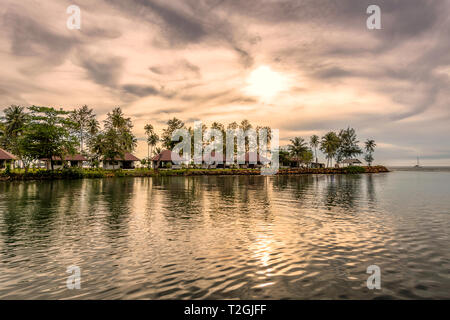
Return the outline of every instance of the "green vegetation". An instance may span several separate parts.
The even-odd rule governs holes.
[[[68,116],[69,112],[61,110],[57,110],[53,108],[32,106],[29,109],[31,113],[29,118],[30,120],[24,128],[21,148],[23,149],[23,153],[34,159],[39,159],[43,158],[50,159],[51,166],[53,171],[54,157],[59,157],[63,159],[65,154],[75,154],[78,141],[75,136],[70,133],[75,126]]]
[[[153,148],[155,147],[159,140],[159,136],[155,133],[153,125],[149,124],[146,124],[144,128],[146,136],[147,136],[147,147],[148,145],[147,159],[143,159],[145,160],[143,164],[147,164],[147,168],[150,168],[151,159],[149,155],[153,153]],[[151,147],[151,152],[150,150]]]
[[[315,148],[314,149],[315,162],[318,163],[317,147],[318,148],[320,144],[319,136],[315,135],[312,135],[310,138],[310,144],[311,148]]]
[[[372,155],[376,146],[376,145],[375,141],[371,139],[367,139],[365,143],[365,152],[366,150],[365,161],[368,163],[369,167],[370,167],[374,159]]]
[[[89,109],[89,108],[86,104],[80,108],[75,110],[69,115],[69,119],[73,122],[75,134],[76,134],[79,140],[79,149],[80,153],[85,154],[84,141],[89,141],[96,136],[100,129],[99,123],[95,117],[95,114],[93,113],[93,109]]]
[[[29,170],[33,160],[48,159],[53,171],[55,158],[64,161],[67,156],[79,153],[87,156],[93,166],[98,166],[100,159],[107,159],[122,158],[125,153],[134,151],[136,145],[136,139],[132,132],[133,125],[130,118],[126,118],[120,108],[115,108],[112,112],[108,113],[107,118],[104,122],[104,128],[100,131],[100,126],[93,113],[93,109],[89,109],[86,105],[78,109],[71,111],[58,110],[51,107],[32,106],[27,108],[13,105],[3,110],[4,115],[1,119],[0,126],[0,147],[14,154],[23,164],[25,171]]]
[[[36,165],[35,160],[46,159],[50,162],[51,169],[54,170],[54,161],[62,161],[65,167],[64,159],[71,155],[79,153],[87,158],[92,168],[98,168],[101,160],[112,160],[124,158],[126,153],[132,153],[137,145],[137,140],[132,131],[134,127],[130,118],[125,116],[120,108],[116,108],[109,112],[101,128],[92,109],[85,105],[72,111],[66,111],[49,107],[32,106],[28,108],[13,105],[3,110],[5,115],[0,119],[0,147],[12,153],[21,161],[26,172]],[[291,139],[287,150],[279,149],[281,166],[286,166],[309,167],[313,161],[318,162],[318,148],[325,154],[328,168],[333,168],[333,158],[338,165],[345,159],[351,159],[363,153],[356,135],[355,129],[349,127],[338,132],[330,131],[322,136],[312,135],[308,143],[303,137],[295,137]],[[167,122],[167,127],[163,129],[161,137],[155,132],[153,125],[148,123],[144,127],[147,145],[147,157],[141,161],[149,170],[151,166],[151,155],[161,153],[161,148],[157,146],[160,141],[162,148],[172,150],[178,142],[172,140],[172,135],[175,130],[185,128],[185,123],[181,120],[174,117]],[[365,155],[364,159],[371,168],[374,159],[373,155],[376,145],[374,140],[368,139],[364,144]],[[253,126],[248,120],[244,119],[240,123],[234,122],[229,123],[226,128],[233,130],[253,130]],[[75,172],[76,168],[70,171],[54,173],[58,176],[72,175],[85,177],[85,175],[102,176],[103,172]],[[218,122],[213,122],[210,128],[222,132],[223,138],[224,154],[227,139],[225,126]],[[271,127],[256,126],[255,132],[259,134],[256,143],[258,148],[260,143],[259,133],[265,128],[268,133],[267,139],[270,145]],[[249,137],[245,135],[245,149],[249,152],[250,144]],[[32,170],[31,175],[48,175],[48,173]],[[349,172],[362,171],[351,167],[345,169]],[[192,144],[194,143],[193,128],[186,128],[192,133]],[[202,125],[202,136],[207,129],[207,125]],[[171,169],[170,162],[165,165],[165,169]],[[234,135],[235,145],[235,153],[237,146],[236,135]],[[112,161],[113,170],[115,170],[116,161]],[[114,175],[126,174],[114,171]],[[9,172],[14,175],[14,170]]]
[[[340,140],[338,136],[337,136],[335,132],[328,132],[322,137],[320,146],[320,150],[326,155],[327,161],[327,167],[331,167],[332,165],[332,161],[333,159],[336,155],[340,145]]]
[[[326,167],[333,167],[333,159],[335,159],[338,166],[344,159],[352,159],[364,152],[359,147],[355,129],[348,127],[349,128],[340,130],[338,135],[332,131],[328,132],[320,139],[317,135],[313,135],[310,137],[309,146],[314,149],[314,154],[316,163],[318,162],[317,151],[317,147],[325,154],[327,161]],[[294,139],[290,139],[291,143],[288,147],[291,156],[303,163],[307,165],[313,160],[308,153],[312,153],[311,149],[307,148],[304,138],[296,137]],[[365,151],[366,149],[365,161],[371,166],[373,159],[372,155],[376,146],[375,141],[370,139],[365,142]],[[284,163],[287,159],[282,158],[280,151],[280,163]]]
[[[183,169],[172,169],[156,170],[144,168],[129,170],[107,170],[96,168],[89,169],[73,168],[52,170],[36,169],[30,169],[26,171],[22,169],[10,169],[0,172],[0,180],[48,180],[67,179],[98,178],[146,177],[159,176],[182,176],[205,175],[260,175],[260,170],[258,169],[198,169],[187,168]],[[382,166],[362,167],[354,166],[343,168],[300,168],[280,169],[278,175],[315,174],[353,174],[370,173],[389,172],[386,168]]]
[[[350,166],[343,168],[344,172],[350,174],[358,174],[367,172],[365,167],[357,166]]]

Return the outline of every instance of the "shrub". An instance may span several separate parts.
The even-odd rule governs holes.
[[[344,170],[346,173],[353,174],[365,173],[365,171],[366,171],[364,167],[356,166],[351,166],[344,168]]]
[[[11,165],[12,164],[8,163],[6,165],[5,171],[5,175],[9,176],[11,173]]]
[[[124,177],[125,175],[124,171],[121,169],[116,170],[114,172],[114,176],[117,177]]]

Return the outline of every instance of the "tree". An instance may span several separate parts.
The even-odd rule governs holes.
[[[157,144],[159,140],[159,136],[154,132],[154,129],[152,125],[151,124],[147,124],[144,128],[147,136],[148,153],[147,162],[147,167],[150,168],[150,154],[152,153],[153,149],[153,147]],[[150,152],[150,146],[152,150]]]
[[[155,156],[160,154],[162,151],[161,147],[156,147],[154,151],[153,152],[154,157]]]
[[[245,119],[243,120],[242,120],[239,126],[239,129],[243,130],[244,134],[249,130],[253,128],[253,127],[250,122],[246,119]],[[250,142],[249,137],[245,136],[245,151],[248,152],[249,152],[250,148]]]
[[[185,126],[183,122],[175,117],[172,119],[167,121],[167,129],[163,129],[162,137],[161,138],[163,147],[169,150],[172,150],[178,142],[176,141],[172,141],[172,135],[175,130],[185,128]]]
[[[115,108],[112,112],[108,113],[105,121],[104,122],[104,131],[99,136],[103,145],[100,149],[105,159],[109,159],[113,161],[117,158],[123,158],[126,152],[133,152],[138,142],[132,132],[133,125],[130,118],[126,118],[120,108]],[[114,168],[114,161],[113,163],[113,170]]]
[[[218,122],[213,122],[211,125],[211,129],[220,130],[218,131],[224,132],[225,130],[224,125]]]
[[[49,107],[43,107],[33,106],[28,108],[31,111],[30,122],[26,129],[22,143],[22,148],[27,155],[36,159],[46,158],[50,161],[52,171],[54,168],[54,158],[59,157],[62,161],[66,155],[75,153],[76,147],[79,143],[75,136],[71,135],[70,128],[73,128],[74,124],[68,117],[70,113],[61,109],[59,110]]]
[[[357,139],[355,129],[349,127],[346,129],[342,129],[339,134],[340,144],[335,156],[336,156],[338,163],[344,159],[350,159],[358,155],[362,154],[362,151],[358,145],[359,141]]]
[[[78,109],[76,109],[70,114],[69,118],[74,124],[74,130],[76,133],[80,142],[79,148],[79,152],[82,153],[84,152],[84,147],[85,139],[91,139],[99,130],[99,124],[95,117],[95,114],[93,113],[93,109],[89,109],[89,108],[86,104]]]
[[[235,121],[233,122],[229,124],[228,123],[227,129],[230,130],[235,130],[239,128],[239,126]]]
[[[225,126],[222,124],[218,122],[213,122],[211,125],[211,129],[217,130],[221,132],[222,134],[222,151],[225,156],[226,152],[226,137]]]
[[[304,139],[300,137],[294,137],[296,138],[290,140],[291,144],[287,147],[289,151],[291,156],[297,158],[298,165],[300,168],[300,163],[304,152],[308,151],[308,148],[306,143]]]
[[[279,149],[279,163],[282,165],[289,165],[290,158],[289,156],[289,152],[285,150],[281,149]]]
[[[259,132],[262,130],[266,130],[267,134],[267,148],[269,149],[271,141],[272,136],[272,132],[270,127],[268,126],[257,126],[256,129],[258,146],[258,150],[260,150],[260,146],[261,142],[259,140]]]
[[[372,139],[367,139],[365,143],[365,149],[367,153],[373,153],[376,146],[376,144],[374,140]]]
[[[243,130],[244,132],[252,128],[253,127],[250,122],[246,119],[242,120],[239,126],[239,128]]]
[[[368,164],[369,168],[370,167],[374,159],[371,153],[367,153],[364,158],[364,159]]]
[[[104,134],[100,132],[95,135],[90,139],[88,144],[91,155],[91,161],[94,166],[98,167],[100,159],[105,152],[104,151],[104,140],[105,142]]]
[[[328,132],[322,137],[320,146],[320,150],[326,155],[327,161],[327,167],[333,166],[332,165],[332,160],[336,153],[340,145],[340,139],[336,134],[335,132]]]
[[[311,150],[308,150],[302,153],[300,158],[302,162],[303,163],[304,163],[308,166],[313,161],[314,157],[314,156]]]
[[[318,148],[320,143],[319,138],[317,135],[312,135],[310,138],[310,144],[311,148],[314,148],[314,154],[316,163],[318,163],[317,148]]]
[[[369,167],[370,167],[374,159],[372,155],[376,146],[376,144],[374,140],[372,139],[367,139],[365,143],[365,152],[366,150],[365,161],[368,163]]]
[[[19,158],[25,165],[27,170],[29,161],[28,156],[25,156],[25,152],[22,147],[23,147],[22,141],[26,127],[29,123],[29,115],[25,112],[25,108],[20,106],[12,105],[4,110],[4,117],[2,117],[2,133],[0,137],[0,142],[2,147],[7,150],[11,152]]]

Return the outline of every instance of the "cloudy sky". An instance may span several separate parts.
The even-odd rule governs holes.
[[[3,0],[0,9],[0,100],[2,109],[10,104],[45,105],[70,109],[86,104],[95,109],[100,121],[112,107],[120,106],[133,120],[135,134],[142,138],[144,124],[151,123],[160,131],[168,119],[176,116],[192,126],[194,120],[200,120],[207,124],[217,121],[225,124],[247,118],[255,125],[266,125],[280,130],[281,146],[294,136],[308,137],[349,126],[356,128],[361,141],[371,137],[377,141],[376,162],[391,165],[412,165],[419,154],[423,165],[450,165],[450,106],[450,2],[438,0],[369,1],[361,0],[136,0],[30,1]],[[372,3],[381,7],[382,30],[368,30],[366,26],[367,8]],[[66,27],[67,7],[73,3],[81,8],[81,30],[71,30]],[[146,154],[145,142],[140,142],[136,154],[141,157]]]

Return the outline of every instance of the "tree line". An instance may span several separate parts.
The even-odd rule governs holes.
[[[108,113],[102,129],[92,109],[85,105],[72,111],[67,111],[51,107],[33,106],[26,108],[22,106],[13,105],[3,110],[4,115],[0,122],[0,146],[12,153],[21,160],[26,170],[28,170],[32,161],[40,159],[49,159],[53,171],[55,159],[64,160],[67,156],[78,153],[88,156],[94,166],[98,166],[100,159],[108,159],[123,158],[125,153],[134,151],[138,141],[132,132],[133,125],[130,118],[125,117],[121,109],[117,107]]]
[[[126,153],[132,153],[137,145],[137,137],[132,133],[133,125],[131,118],[125,116],[122,110],[118,107],[109,112],[101,127],[92,108],[85,105],[79,108],[69,111],[51,107],[35,106],[27,107],[13,105],[3,110],[4,116],[0,118],[0,147],[12,153],[20,159],[27,171],[34,159],[49,159],[53,171],[54,159],[64,159],[69,155],[79,153],[87,157],[93,166],[98,166],[101,159],[112,159],[123,158]],[[300,163],[308,164],[318,160],[317,149],[325,154],[327,161],[327,166],[332,166],[333,158],[338,163],[345,159],[354,157],[363,153],[353,128],[342,129],[339,133],[328,132],[321,139],[316,135],[311,136],[308,144],[301,136],[291,139],[287,150],[280,149],[280,162],[282,163],[294,158]],[[172,133],[178,129],[188,129],[193,138],[193,127],[187,127],[183,121],[175,117],[167,121],[167,127],[162,130],[162,134],[158,135],[152,124],[146,124],[144,128],[148,147],[147,158],[142,161],[149,165],[152,155],[160,153],[161,149],[158,144],[165,149],[172,150],[178,142],[172,140]],[[257,133],[262,129],[267,130],[270,145],[271,127],[253,126],[248,120],[244,119],[240,123],[232,122],[227,125],[214,121],[209,128],[222,131],[224,149],[226,145],[226,130],[242,129],[244,132],[253,128]],[[373,161],[373,153],[376,146],[374,140],[368,140],[364,144],[366,162],[370,165]],[[202,134],[208,129],[206,125],[202,125]],[[248,152],[249,144],[246,136],[246,149]]]
[[[314,158],[316,163],[318,163],[318,158],[317,151],[318,149],[325,154],[327,161],[326,167],[331,167],[333,164],[333,159],[339,164],[345,159],[351,159],[364,153],[359,144],[355,129],[349,127],[345,129],[342,129],[337,133],[330,131],[320,138],[316,135],[312,135],[310,138],[309,143],[302,137],[296,137],[290,140],[287,150],[280,150],[280,162],[287,162],[293,157],[297,160],[298,164],[302,163],[307,164],[311,163]],[[370,167],[374,160],[373,155],[376,144],[373,139],[367,139],[364,143],[364,147],[365,155],[364,159]]]

